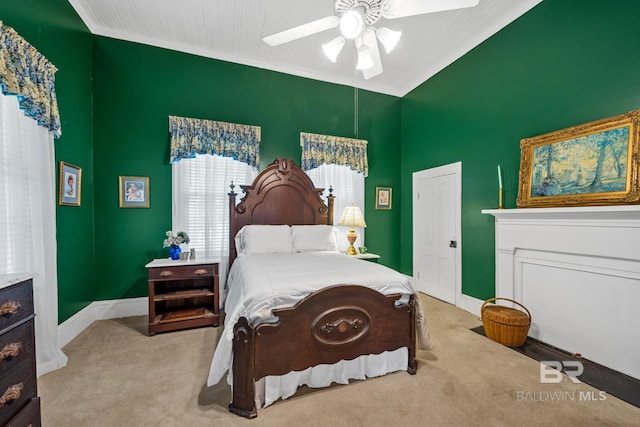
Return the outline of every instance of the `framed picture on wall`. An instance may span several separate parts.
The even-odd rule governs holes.
[[[390,210],[392,207],[392,187],[376,187],[376,209],[386,210]]]
[[[520,190],[517,202],[518,207],[554,207],[637,203],[640,199],[640,148],[639,144],[640,126],[640,110],[521,140]]]
[[[82,170],[81,168],[65,162],[61,161],[59,163],[59,205],[72,206],[80,206],[81,200],[81,174]]]
[[[149,208],[150,204],[149,199],[149,177],[129,176],[119,176],[119,208]]]

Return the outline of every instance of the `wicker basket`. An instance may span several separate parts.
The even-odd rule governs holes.
[[[486,336],[494,341],[510,347],[519,347],[523,346],[526,340],[531,322],[531,316],[529,311],[522,304],[507,298],[492,298],[485,301],[481,309],[481,315]],[[516,304],[523,308],[526,312],[511,308],[490,303],[496,300],[505,300]]]

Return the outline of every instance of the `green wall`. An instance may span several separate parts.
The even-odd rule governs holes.
[[[171,227],[171,168],[168,162],[168,114],[258,125],[262,127],[261,166],[265,166],[280,155],[300,161],[299,132],[303,131],[353,137],[353,88],[346,87],[111,39],[92,36],[66,0],[22,0],[0,3],[0,20],[14,28],[57,66],[56,87],[61,115],[63,136],[56,143],[56,158],[82,168],[81,207],[58,206],[57,214],[59,322],[63,322],[95,300],[114,299],[147,295],[145,264],[152,258],[167,256],[162,244],[164,232]],[[375,211],[375,186],[400,187],[400,98],[360,91],[359,137],[369,140],[369,177],[366,182],[367,247],[382,255],[382,262],[398,269],[400,264],[399,225],[400,211]],[[122,175],[150,176],[151,209],[119,209],[118,204],[118,178]]]
[[[481,299],[491,298],[494,293],[494,220],[492,216],[482,215],[480,210],[497,207],[497,164],[502,165],[505,207],[514,208],[517,194],[521,139],[614,115],[640,108],[640,56],[636,54],[640,45],[640,9],[636,0],[554,0],[545,1],[407,95],[402,100],[402,186],[401,198],[402,214],[401,269],[409,274],[412,270],[411,176],[413,172],[462,160],[462,239],[463,293]]]
[[[82,168],[81,207],[57,206],[58,273],[59,305],[59,322],[64,321],[94,300],[94,290],[93,177],[93,139],[92,106],[92,37],[67,0],[31,0],[9,1],[0,2],[0,19],[4,24],[14,28],[18,33],[48,58],[58,69],[56,76],[56,92],[61,116],[62,138],[55,140],[56,160],[70,163]]]
[[[163,233],[171,228],[171,167],[168,161],[168,115],[174,115],[256,125],[261,127],[262,140],[260,150],[262,169],[277,157],[290,157],[300,164],[299,135],[300,131],[354,137],[354,88],[322,82],[103,37],[94,37],[94,87],[95,110],[94,119],[95,181],[95,210],[96,300],[113,299],[147,295],[145,264],[154,258],[167,256],[167,250],[162,248]],[[359,99],[359,137],[369,141],[369,176],[366,180],[366,220],[368,225],[366,243],[370,250],[380,254],[385,264],[399,269],[399,210],[375,211],[375,186],[400,187],[400,98],[360,90]],[[122,209],[118,207],[118,177],[123,175],[146,176],[150,178],[150,209]]]
[[[353,136],[353,89],[259,69],[91,35],[66,0],[25,0],[0,3],[0,20],[14,28],[59,67],[56,84],[64,134],[56,143],[56,158],[83,167],[82,206],[57,208],[59,322],[66,320],[94,300],[141,296],[147,294],[144,264],[154,257],[167,256],[161,244],[164,232],[171,227],[171,168],[168,162],[168,114],[252,124],[262,126],[261,167],[280,155],[300,160],[299,131]],[[463,292],[480,299],[492,297],[494,287],[494,218],[480,214],[480,210],[497,206],[496,164],[502,165],[506,208],[516,207],[520,139],[640,108],[640,59],[635,53],[640,42],[639,11],[634,0],[547,0],[401,99],[361,90],[359,137],[369,140],[370,175],[366,182],[367,247],[381,255],[385,264],[411,274],[412,268],[411,172],[459,161],[463,162]],[[118,209],[118,177],[122,175],[150,176],[151,209]],[[393,211],[375,211],[375,186],[394,187]]]

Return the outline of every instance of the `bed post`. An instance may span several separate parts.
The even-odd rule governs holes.
[[[249,324],[245,317],[241,317],[238,321],[234,328],[233,357],[232,371],[233,376],[232,393],[232,401],[229,405],[229,411],[246,418],[253,418],[257,417],[257,410],[255,404],[255,382],[254,378],[255,370],[254,360],[255,348],[255,337],[254,330]]]
[[[333,226],[334,224],[334,201],[335,197],[333,194],[333,189],[331,185],[329,188],[329,195],[327,198],[328,211],[328,215],[327,224]]]
[[[228,265],[231,266],[236,256],[235,239],[234,240],[233,230],[235,230],[235,217],[234,212],[236,204],[236,194],[234,190],[235,186],[231,180],[230,188],[230,192],[228,193],[229,199],[229,261]]]
[[[417,314],[416,312],[417,308],[417,304],[414,298],[419,298],[416,294],[412,294],[410,298],[409,305],[410,303],[410,344],[408,354],[408,367],[407,372],[412,375],[415,375],[417,371],[416,352],[416,326]]]

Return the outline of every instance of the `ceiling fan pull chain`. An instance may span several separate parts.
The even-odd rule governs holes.
[[[358,88],[354,86],[354,130],[355,138],[358,139],[359,137],[359,93]]]

